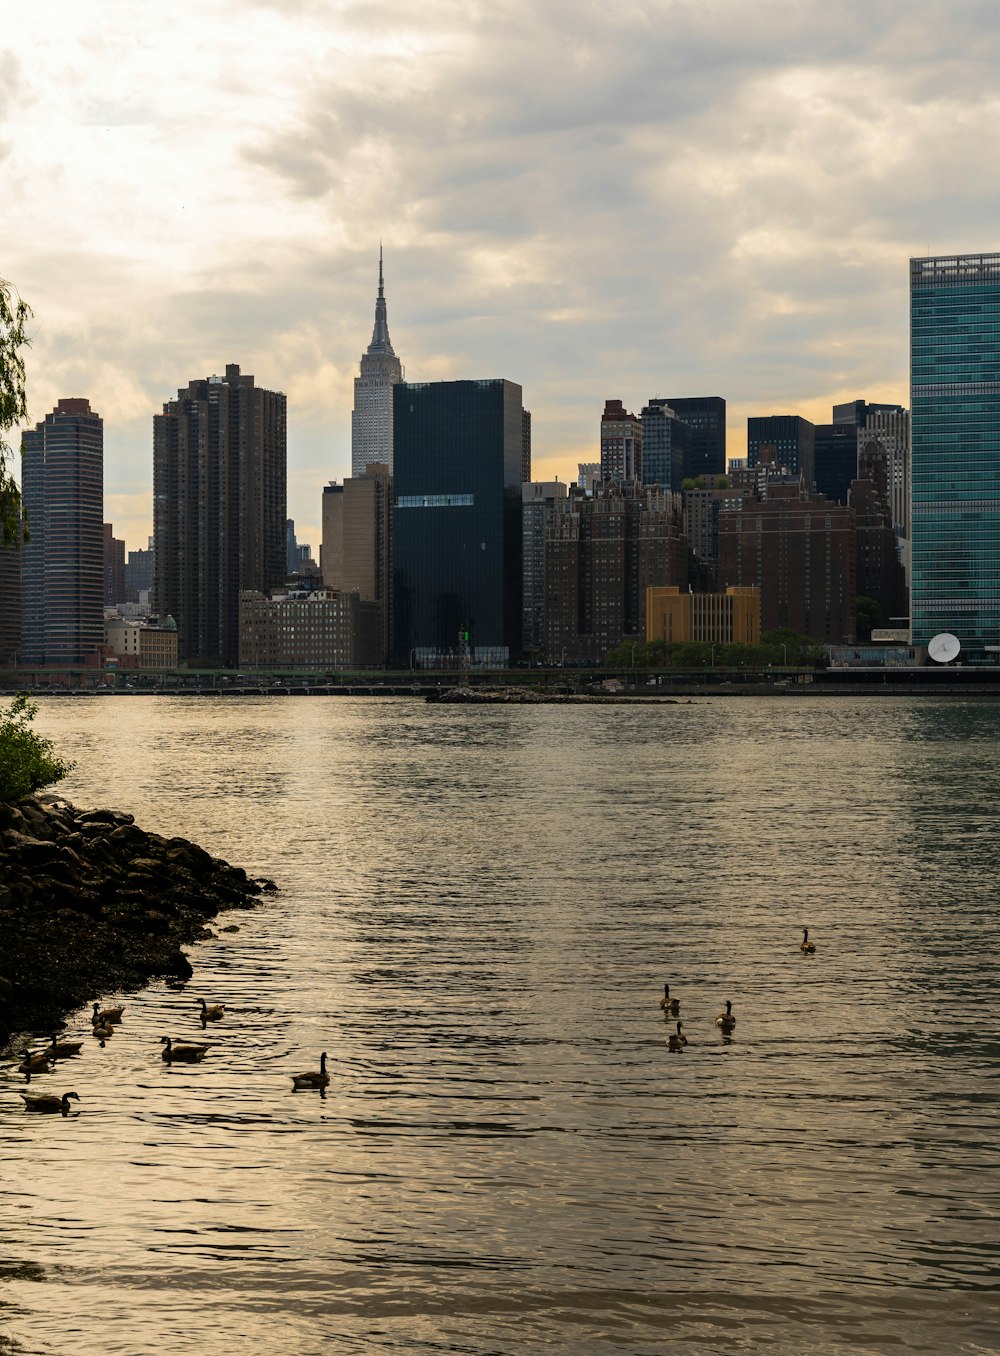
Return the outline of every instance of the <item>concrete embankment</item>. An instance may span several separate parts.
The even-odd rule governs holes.
[[[189,976],[192,970],[180,947],[207,935],[205,923],[222,909],[251,908],[261,894],[275,890],[273,882],[255,879],[184,838],[169,838],[140,829],[130,814],[109,810],[82,811],[56,797],[42,795],[12,805],[0,804],[0,1046],[15,1032],[56,1030],[69,1010],[114,991],[139,987],[155,975]]]

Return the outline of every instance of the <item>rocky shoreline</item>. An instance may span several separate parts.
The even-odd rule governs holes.
[[[437,690],[431,689],[424,696],[428,702],[446,704],[616,704],[691,704],[690,698],[630,692],[558,692],[526,687],[459,686]]]
[[[260,895],[277,889],[270,880],[256,879],[186,839],[147,832],[136,825],[131,814],[110,810],[81,811],[54,795],[34,795],[14,805],[0,803],[0,1047],[16,1033],[57,1031],[69,1011],[113,991],[138,988],[157,975],[191,976],[191,967],[180,947],[209,935],[205,924],[221,910],[253,907]]]

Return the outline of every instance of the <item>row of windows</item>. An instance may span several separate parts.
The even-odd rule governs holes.
[[[397,508],[473,506],[475,497],[471,494],[439,494],[435,495],[409,495],[397,496],[395,503]]]

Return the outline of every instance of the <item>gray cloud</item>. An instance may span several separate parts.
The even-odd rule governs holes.
[[[996,246],[1000,15],[984,0],[943,8],[936,0],[760,0],[673,0],[623,5],[429,0],[417,10],[393,0],[253,0],[241,6],[220,0],[212,13],[234,34],[233,60],[212,69],[205,107],[224,120],[202,158],[196,118],[160,124],[159,145],[174,136],[175,174],[191,214],[229,213],[210,246],[189,245],[172,181],[146,208],[162,226],[164,262],[154,273],[142,260],[152,249],[139,216],[117,258],[23,251],[24,279],[44,277],[65,310],[40,318],[40,390],[62,393],[91,374],[117,405],[122,474],[138,477],[152,413],[184,382],[236,360],[265,384],[289,390],[296,520],[315,523],[322,481],[347,470],[352,376],[371,329],[378,238],[385,240],[391,334],[410,378],[503,375],[521,381],[535,416],[535,451],[568,474],[595,449],[602,400],[617,395],[636,408],[651,394],[718,393],[729,398],[731,427],[762,407],[827,416],[831,402],[852,395],[905,396],[907,255]],[[244,70],[238,43],[259,31],[296,34],[300,60],[275,55],[267,126],[251,115],[256,68]],[[107,97],[95,79],[82,116],[122,124],[151,117],[140,83],[124,81]]]

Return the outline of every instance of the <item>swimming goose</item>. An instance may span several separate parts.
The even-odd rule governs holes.
[[[163,1061],[169,1063],[175,1061],[195,1063],[203,1060],[210,1046],[203,1044],[189,1043],[174,1045],[170,1036],[162,1036],[159,1041],[166,1046],[161,1055]]]
[[[47,1051],[33,1052],[27,1049],[23,1054],[22,1062],[18,1065],[18,1071],[22,1073],[44,1073],[49,1071],[49,1065],[50,1053]]]
[[[668,1048],[673,1051],[681,1050],[688,1043],[686,1038],[682,1033],[682,1024],[679,1020],[676,1025],[676,1032],[669,1035],[667,1039]]]
[[[330,1077],[327,1071],[327,1052],[322,1052],[320,1059],[320,1071],[311,1071],[292,1076],[293,1090],[316,1089],[325,1088],[330,1082]]]
[[[804,954],[811,954],[816,951],[816,947],[815,943],[809,941],[808,934],[808,928],[803,928],[803,938],[800,944],[800,951]]]
[[[667,1015],[677,1016],[679,1013],[679,999],[670,997],[669,984],[664,983],[664,994],[659,1003],[659,1007]]]
[[[25,1111],[40,1113],[61,1113],[64,1117],[68,1115],[70,1099],[80,1100],[78,1094],[74,1091],[63,1094],[62,1098],[51,1095],[36,1095],[24,1093],[19,1094],[25,1102]]]
[[[224,1005],[220,1004],[207,1005],[203,997],[200,1001],[202,1010],[200,1016],[203,1027],[206,1026],[208,1021],[216,1021],[221,1020],[224,1016]]]
[[[62,1059],[72,1057],[79,1054],[82,1049],[83,1042],[58,1041],[56,1032],[50,1038],[51,1043],[45,1053],[48,1058]]]
[[[716,1019],[716,1025],[725,1033],[731,1032],[735,1027],[736,1023],[736,1019],[732,1014],[732,1002],[727,1000],[726,1005],[726,1012],[720,1013]]]
[[[97,1024],[120,1024],[122,1020],[122,1015],[124,1011],[124,1005],[114,1008],[100,1009],[99,1003],[95,1002],[93,1006],[92,1023]]]

